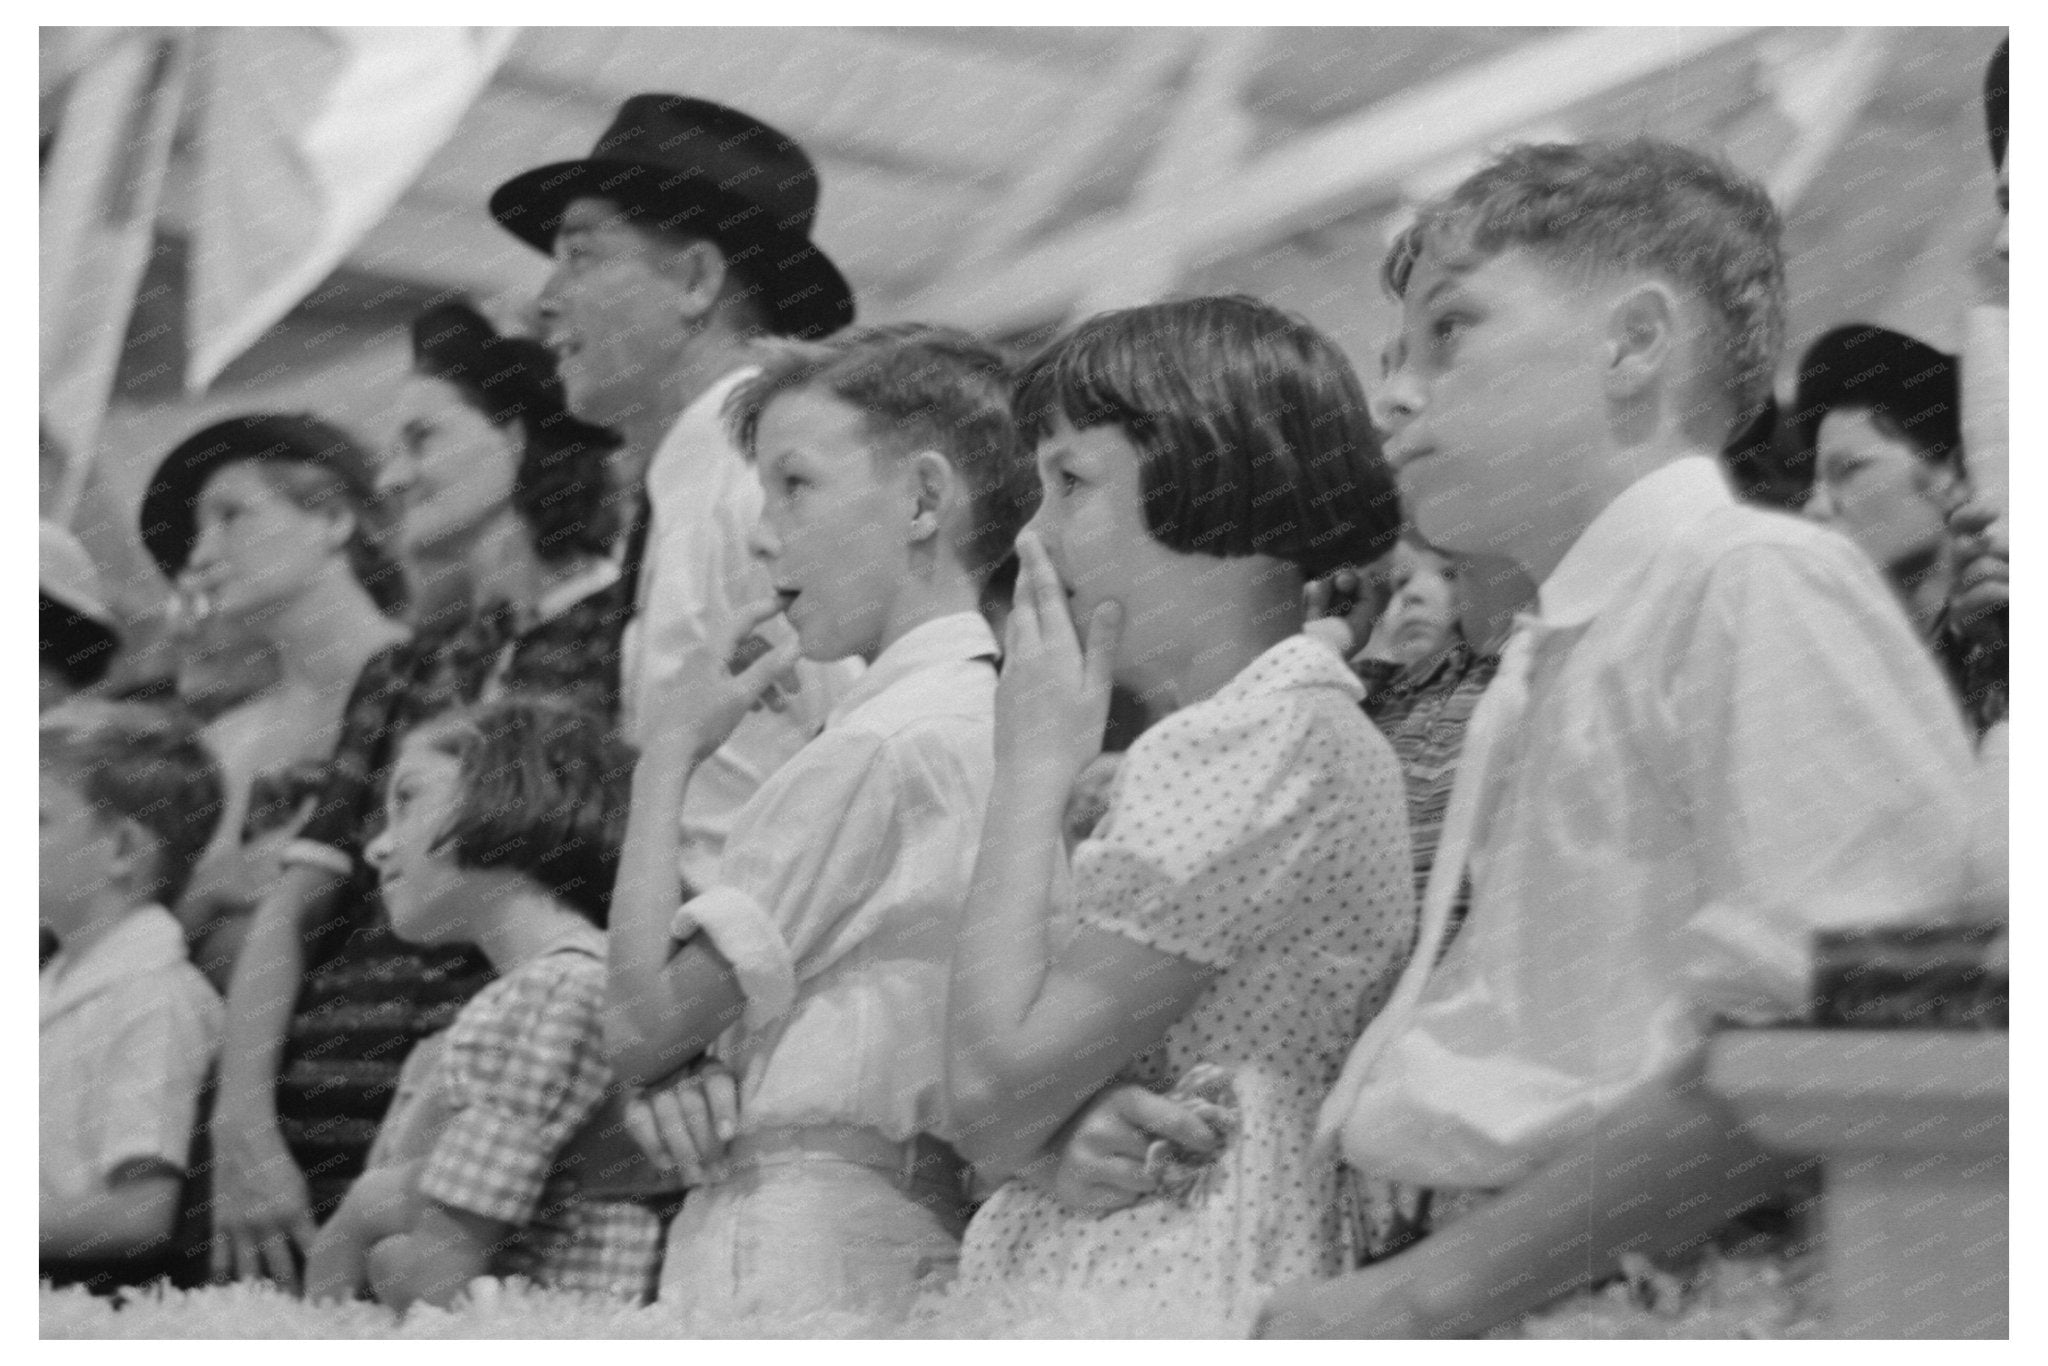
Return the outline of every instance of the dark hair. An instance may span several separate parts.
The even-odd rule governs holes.
[[[75,785],[84,800],[105,815],[133,820],[155,839],[158,854],[147,894],[166,905],[178,900],[214,834],[224,807],[224,781],[219,765],[200,741],[196,727],[166,710],[141,704],[96,702],[63,706],[44,716],[39,730],[41,766]]]
[[[552,355],[535,340],[499,334],[485,317],[465,301],[456,300],[433,305],[414,317],[411,333],[414,370],[453,387],[465,403],[498,428],[518,426],[521,451],[513,482],[511,505],[531,531],[536,552],[544,561],[559,562],[576,556],[605,554],[619,529],[619,508],[610,493],[606,459],[622,442],[611,430],[582,421],[568,411]]]
[[[1174,301],[1106,313],[1087,320],[1027,363],[1017,402],[1027,440],[1036,444],[1060,417],[1077,429],[1113,425],[1137,446],[1146,525],[1156,540],[1176,551],[1228,557],[1264,554],[1291,562],[1310,578],[1377,558],[1397,540],[1402,519],[1392,474],[1382,457],[1358,378],[1342,352],[1311,325],[1255,298],[1232,296]]]
[[[1510,150],[1419,211],[1416,221],[1397,238],[1382,264],[1383,283],[1396,298],[1403,297],[1416,264],[1425,252],[1451,265],[1472,265],[1518,247],[1552,265],[1588,273],[1635,269],[1655,274],[1703,305],[1718,362],[1713,378],[1735,409],[1729,430],[1710,433],[1714,446],[1748,422],[1769,397],[1783,338],[1784,269],[1779,216],[1763,186],[1711,157],[1655,138],[1626,141],[1521,145]]]
[[[1989,145],[1994,168],[2002,168],[2005,163],[2009,136],[2008,91],[2009,37],[2000,42],[1987,67],[1984,84],[1983,99]]]
[[[46,592],[39,593],[39,668],[56,673],[72,690],[85,689],[105,678],[121,641],[114,629],[75,609]]]
[[[1815,471],[1819,430],[1826,415],[1837,410],[1866,411],[1882,430],[1909,444],[1924,463],[1964,475],[1960,382],[1954,358],[1905,334],[1867,324],[1847,324],[1821,336],[1802,359],[1792,415],[1800,469],[1809,483]]]
[[[436,842],[466,868],[513,870],[526,875],[602,929],[606,924],[626,819],[633,755],[605,720],[588,711],[545,696],[514,694],[493,703],[446,713],[414,729],[407,738],[458,759],[461,795],[449,825]]]
[[[867,431],[887,453],[903,456],[930,449],[946,457],[969,490],[971,521],[958,544],[962,561],[970,572],[986,578],[1011,554],[1015,538],[1035,509],[1038,491],[1034,467],[1014,420],[1011,376],[1001,355],[974,337],[953,329],[909,323],[855,329],[823,342],[780,341],[765,346],[767,358],[760,373],[737,388],[727,401],[726,414],[736,441],[752,456],[762,413],[775,396],[801,389],[819,389],[863,413]]]

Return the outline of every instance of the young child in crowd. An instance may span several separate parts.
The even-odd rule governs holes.
[[[67,1280],[97,1268],[138,1268],[153,1254],[166,1254],[186,1173],[200,1091],[219,1041],[223,1006],[187,956],[183,933],[166,906],[179,895],[219,821],[224,793],[220,770],[191,729],[143,705],[75,702],[46,713],[39,730],[39,915],[59,949],[41,972],[39,1019],[39,1248],[44,1274]]]
[[[316,1242],[307,1270],[308,1296],[350,1298],[365,1287],[394,1308],[420,1300],[446,1306],[477,1276],[521,1274],[543,1286],[643,1298],[652,1291],[661,1231],[653,1210],[583,1190],[589,1170],[562,1158],[593,1126],[618,1125],[616,1089],[602,1049],[606,908],[624,822],[629,753],[597,716],[553,701],[518,695],[445,716],[410,731],[399,747],[385,798],[385,828],[367,849],[395,934],[416,944],[474,943],[500,975],[465,1005],[440,1041],[432,1074],[419,1088],[436,1115],[355,1182]],[[386,1125],[407,1125],[413,1117],[396,1109]]]
[[[1457,569],[1451,558],[1410,534],[1404,536],[1374,570],[1384,578],[1388,603],[1361,652],[1361,661],[1387,666],[1389,674],[1440,654],[1460,637],[1456,597]]]
[[[1802,1009],[1813,930],[1950,913],[1965,891],[1967,738],[1939,677],[1873,567],[1850,543],[1794,518],[1737,504],[1712,455],[1767,393],[1782,334],[1779,220],[1763,189],[1703,157],[1661,142],[1516,148],[1425,209],[1390,254],[1384,278],[1404,309],[1398,361],[1374,402],[1411,516],[1434,545],[1512,557],[1539,586],[1537,614],[1511,641],[1469,733],[1414,959],[1417,981],[1361,1041],[1324,1110],[1324,1130],[1362,1170],[1461,1192],[1462,1212],[1410,1249],[1337,1280],[1283,1288],[1265,1308],[1266,1334],[1433,1336],[1480,1332],[1614,1268],[1624,1250],[1655,1256],[1694,1245],[1740,1209],[1781,1189],[1790,1174],[1696,1086],[1705,1031],[1715,1019],[1772,1020]],[[1472,914],[1440,967],[1442,882],[1467,867],[1458,810],[1470,791]]]
[[[728,410],[739,441],[754,456],[765,497],[753,544],[778,593],[735,626],[729,645],[779,611],[797,639],[711,678],[672,677],[638,766],[611,948],[611,1056],[628,1081],[653,1087],[710,1048],[738,1080],[738,1125],[723,1153],[693,1148],[683,1127],[661,1129],[661,1152],[679,1168],[708,1167],[709,1182],[690,1193],[670,1232],[660,1297],[684,1308],[896,1311],[956,1260],[962,1193],[957,1161],[928,1135],[943,1131],[941,1038],[948,963],[991,785],[996,642],[976,603],[1029,511],[1034,480],[1012,416],[1009,379],[999,356],[963,334],[912,326],[857,331],[824,344],[787,344],[735,393]],[[858,657],[869,665],[818,736],[763,784],[737,817],[714,881],[684,904],[676,867],[677,810],[689,776],[799,648],[812,661]],[[661,1092],[652,1116],[674,1116],[675,1092]]]
[[[997,709],[995,790],[952,971],[946,1043],[957,1141],[988,1175],[1016,1174],[977,1212],[963,1245],[962,1290],[1009,1286],[1126,1291],[1160,1305],[1201,1302],[1233,1312],[1259,1284],[1336,1271],[1345,1258],[1334,1161],[1309,1157],[1315,1112],[1359,1029],[1385,999],[1413,938],[1414,908],[1400,775],[1389,747],[1358,709],[1362,688],[1337,654],[1301,634],[1304,579],[1384,554],[1399,531],[1398,511],[1356,378],[1342,353],[1309,326],[1254,299],[1207,298],[1132,309],[1092,319],[1029,365],[1019,392],[1043,487],[1041,510],[1018,544],[1022,565]],[[1179,1197],[1103,1214],[1069,1209],[1051,1194],[1041,1156],[1058,1129],[1112,1079],[1193,1090],[1235,1123],[1222,1153]],[[1129,749],[1112,784],[1108,812],[1066,866],[1061,837],[1070,789],[1100,748],[1112,680],[1134,691],[1158,718]],[[1171,1152],[1130,1158],[1126,1180],[1144,1180]],[[1187,1147],[1214,1147],[1199,1125]]]

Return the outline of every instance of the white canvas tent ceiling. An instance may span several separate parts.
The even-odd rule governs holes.
[[[823,191],[816,236],[855,285],[864,321],[928,316],[1014,336],[1057,323],[1077,309],[1181,290],[1249,290],[1298,310],[1339,339],[1367,373],[1388,317],[1374,270],[1404,202],[1449,182],[1497,143],[1523,137],[1656,134],[1714,150],[1786,184],[1794,346],[1849,317],[1890,322],[1952,347],[1957,298],[1987,254],[1994,214],[1976,98],[1983,64],[2000,30],[1115,29],[731,29],[529,29],[426,171],[330,281],[197,400],[179,393],[181,240],[192,219],[190,179],[173,158],[160,249],[139,305],[81,532],[139,595],[152,592],[127,525],[150,463],[203,419],[260,404],[313,407],[376,435],[405,317],[427,293],[458,287],[513,313],[538,288],[546,263],[491,222],[483,203],[502,179],[539,163],[583,156],[625,95],[665,89],[734,103],[795,135],[818,161]],[[58,76],[46,40],[44,87]]]

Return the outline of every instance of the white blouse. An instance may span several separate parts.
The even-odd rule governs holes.
[[[993,775],[994,636],[979,614],[963,613],[924,623],[887,648],[835,708],[824,731],[766,781],[737,816],[714,885],[678,910],[672,932],[683,940],[702,929],[732,965],[746,998],[745,1016],[713,1050],[739,1077],[741,1133],[798,1125],[849,1124],[875,1129],[894,1142],[942,1129],[943,1026],[953,943],[971,880]]]

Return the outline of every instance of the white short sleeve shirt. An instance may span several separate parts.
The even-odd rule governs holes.
[[[61,950],[41,972],[39,991],[39,1174],[44,1197],[74,1200],[108,1189],[113,1175],[131,1162],[156,1163],[182,1172],[186,1166],[201,1086],[220,1044],[224,1012],[220,999],[188,959],[181,927],[166,909],[153,905],[136,910],[80,955]]]

